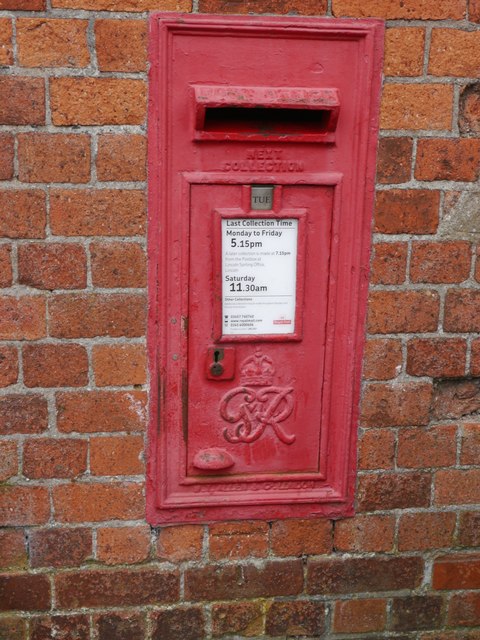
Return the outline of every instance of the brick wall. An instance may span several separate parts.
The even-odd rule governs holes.
[[[235,637],[392,638],[399,640],[475,640],[480,636],[480,515],[480,338],[480,260],[476,260],[480,233],[480,81],[480,0],[195,0],[106,0],[0,0],[0,368],[0,567],[0,639],[5,640],[157,640]],[[357,516],[336,522],[326,520],[224,523],[150,529],[144,518],[144,438],[148,387],[145,368],[145,284],[146,174],[145,169],[147,12],[151,10],[379,17],[387,19],[385,68],[371,282],[360,435]]]

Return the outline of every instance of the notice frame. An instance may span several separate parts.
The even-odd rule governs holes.
[[[284,209],[277,211],[256,210],[248,211],[238,208],[214,210],[213,256],[214,306],[214,316],[213,339],[219,342],[289,341],[298,341],[302,339],[303,333],[303,316],[306,238],[307,213],[305,209]],[[223,286],[223,240],[222,226],[226,220],[270,220],[274,221],[285,220],[295,220],[297,229],[296,268],[294,328],[292,332],[278,333],[228,333],[224,331]]]

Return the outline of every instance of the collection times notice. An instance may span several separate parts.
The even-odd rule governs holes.
[[[298,220],[291,218],[278,219],[268,218],[239,218],[229,219],[223,218],[222,223],[222,334],[227,335],[289,334],[295,332],[296,281]]]

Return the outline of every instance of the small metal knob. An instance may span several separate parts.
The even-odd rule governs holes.
[[[216,362],[211,364],[210,369],[211,374],[215,376],[219,376],[223,374],[224,370],[224,367],[218,362]]]

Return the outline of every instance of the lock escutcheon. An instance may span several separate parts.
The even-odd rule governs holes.
[[[219,376],[223,374],[224,372],[224,368],[219,362],[215,362],[211,364],[210,369],[211,374],[215,376]]]
[[[220,381],[233,379],[235,374],[235,351],[233,347],[214,346],[208,348],[206,355],[205,371],[207,379]]]

